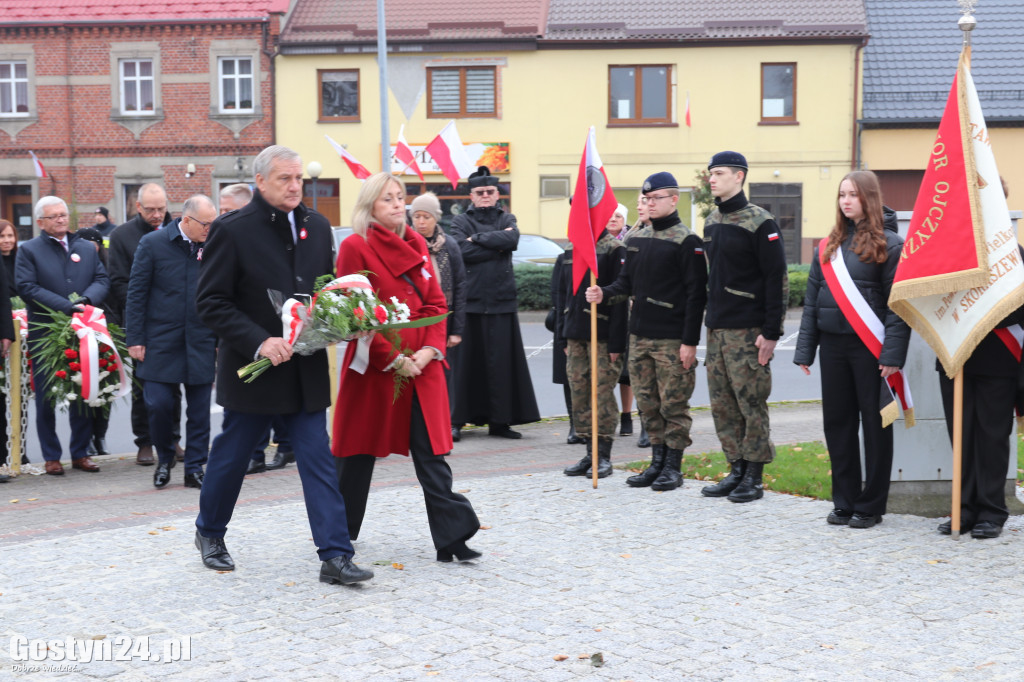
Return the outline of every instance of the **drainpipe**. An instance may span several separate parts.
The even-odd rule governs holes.
[[[851,170],[858,170],[861,165],[861,129],[862,125],[861,118],[858,114],[858,108],[860,104],[859,92],[860,94],[861,66],[862,52],[868,41],[868,37],[865,37],[857,47],[855,53],[855,70],[853,88],[853,119],[852,134],[853,136],[851,148],[852,155],[851,164]]]

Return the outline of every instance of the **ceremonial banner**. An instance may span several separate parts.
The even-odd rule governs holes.
[[[568,238],[573,246],[573,291],[578,290],[588,268],[597,275],[596,242],[616,209],[617,203],[597,151],[594,127],[590,127],[580,164],[569,217]]]
[[[1000,320],[1024,303],[1024,270],[978,97],[969,69],[969,50],[961,58],[918,196],[894,280],[889,305],[932,347],[949,377],[955,376],[980,341]]]

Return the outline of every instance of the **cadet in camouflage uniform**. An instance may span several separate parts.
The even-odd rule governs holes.
[[[652,445],[652,464],[643,473],[629,478],[626,483],[635,487],[651,486],[654,490],[672,490],[682,485],[681,469],[682,451],[691,444],[689,400],[695,385],[696,350],[707,293],[707,271],[701,240],[680,221],[676,208],[679,197],[678,183],[670,173],[658,172],[646,179],[642,188],[651,223],[630,234],[627,242],[625,267],[613,284],[605,287],[589,287],[586,293],[587,300],[600,302],[606,298],[613,303],[632,295],[634,299],[629,321],[630,339],[628,363],[631,383]]]
[[[763,466],[773,460],[775,452],[770,436],[767,400],[771,390],[770,360],[782,330],[788,286],[786,259],[779,227],[770,213],[748,201],[742,189],[748,168],[745,158],[739,153],[728,151],[717,153],[709,164],[711,191],[717,207],[705,220],[703,239],[709,265],[709,292],[706,321],[708,330],[706,366],[712,411],[716,430],[732,471],[720,483],[702,488],[702,494],[709,497],[727,497],[732,502],[749,502],[763,497],[762,476]]]
[[[573,253],[571,245],[563,257],[560,286],[565,307],[556,310],[556,334],[567,341],[567,377],[571,392],[573,419],[578,434],[588,445],[586,456],[564,470],[565,476],[590,476],[592,461],[590,443],[592,434],[591,377],[590,351],[591,347],[591,306],[585,299],[585,286],[573,293]],[[598,478],[612,475],[611,451],[619,416],[614,393],[622,367],[622,354],[626,347],[628,308],[624,299],[612,305],[606,303],[597,305],[597,372]],[[608,285],[616,280],[624,262],[625,250],[623,243],[604,230],[596,244],[598,285]],[[589,268],[583,282],[589,282]]]

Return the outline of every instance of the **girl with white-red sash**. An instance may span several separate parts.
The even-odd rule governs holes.
[[[808,376],[817,348],[821,351],[822,404],[825,436],[831,462],[834,510],[827,516],[827,523],[867,529],[881,522],[886,509],[893,455],[892,415],[883,423],[884,394],[889,390],[883,382],[898,373],[906,359],[910,328],[886,305],[904,240],[898,236],[895,212],[883,205],[878,179],[871,171],[855,171],[846,175],[839,185],[836,222],[827,238],[816,247],[808,279],[802,319],[794,361]],[[862,475],[858,430],[864,428],[864,470]]]

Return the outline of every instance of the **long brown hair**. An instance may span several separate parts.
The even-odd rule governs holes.
[[[880,186],[876,175],[870,171],[859,170],[848,173],[840,183],[840,188],[843,181],[850,180],[856,190],[865,217],[855,226],[852,248],[862,262],[883,263],[887,258],[882,197]],[[821,254],[822,262],[829,260],[846,238],[848,220],[839,206],[837,188],[836,213],[836,221],[828,237],[828,241],[824,254]]]

